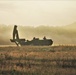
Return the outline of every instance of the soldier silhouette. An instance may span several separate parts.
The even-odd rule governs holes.
[[[14,25],[13,34],[13,41],[15,39],[19,39],[18,30],[17,29],[17,25]]]
[[[43,39],[46,40],[46,39],[45,35]]]

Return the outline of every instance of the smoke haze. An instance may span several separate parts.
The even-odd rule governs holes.
[[[74,23],[69,25],[63,26],[55,26],[57,27],[49,26],[40,26],[36,27],[26,26],[18,26],[18,29],[20,38],[25,38],[26,40],[29,39],[27,40],[32,40],[33,37],[37,37],[38,38],[43,39],[44,36],[48,37],[46,38],[51,38],[54,42],[54,44],[76,44],[76,34],[75,36],[76,32],[76,23]],[[0,25],[0,45],[7,45],[12,44],[10,41],[10,39],[12,39],[13,26],[7,25],[9,26],[4,25]]]

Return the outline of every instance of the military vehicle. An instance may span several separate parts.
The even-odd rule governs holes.
[[[53,44],[53,43],[52,39],[46,39],[45,37],[42,39],[36,38],[34,37],[33,39],[29,41],[30,40],[20,39],[10,39],[10,41],[15,43],[18,47],[20,45],[23,46],[27,45],[40,46],[48,46]]]
[[[22,45],[20,46],[29,45],[39,46],[43,46],[48,45],[46,46],[51,45],[53,44],[53,41],[50,39],[46,39],[45,35],[44,37],[41,41],[39,38],[35,38],[35,36],[31,41],[23,39],[20,39],[19,36],[17,28],[17,25],[14,25],[13,34],[13,39],[10,39],[10,41],[15,43],[17,46]]]

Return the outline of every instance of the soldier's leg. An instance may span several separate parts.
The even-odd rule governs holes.
[[[19,39],[19,35],[17,30],[16,37],[16,39]]]
[[[13,39],[15,39],[15,33],[13,33]]]

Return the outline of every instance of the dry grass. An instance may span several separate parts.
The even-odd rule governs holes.
[[[76,46],[26,46],[24,47],[0,47],[0,75],[76,75]]]

